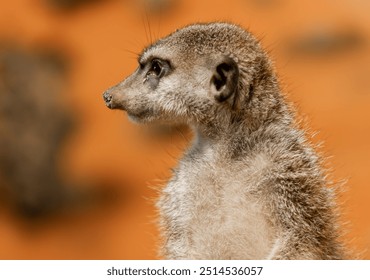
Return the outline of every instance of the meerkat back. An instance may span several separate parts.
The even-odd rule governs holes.
[[[234,24],[216,23],[194,24],[178,30],[143,50],[139,58],[139,66],[135,72],[119,84],[107,90],[103,95],[108,108],[125,110],[130,118],[136,122],[150,124],[187,124],[193,128],[195,137],[191,146],[185,153],[167,186],[163,188],[157,204],[160,218],[160,226],[163,242],[161,253],[164,258],[175,259],[342,259],[342,247],[339,241],[333,191],[328,187],[317,155],[306,139],[303,131],[297,128],[294,115],[284,99],[270,61],[258,42],[249,32]]]

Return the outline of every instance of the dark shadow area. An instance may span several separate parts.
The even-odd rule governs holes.
[[[38,218],[47,216],[62,211],[90,207],[106,201],[112,202],[118,195],[112,192],[110,188],[102,188],[91,186],[71,186],[60,176],[58,168],[58,156],[65,141],[73,131],[76,123],[71,113],[63,104],[61,94],[65,90],[68,79],[68,62],[64,55],[53,49],[33,50],[24,50],[18,47],[3,44],[0,48],[0,178],[0,184],[2,204],[7,204],[11,208],[15,208],[18,213],[27,218]]]

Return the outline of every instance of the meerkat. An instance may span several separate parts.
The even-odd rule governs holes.
[[[160,255],[168,259],[343,259],[343,249],[339,239],[333,188],[328,187],[318,156],[306,139],[304,131],[299,128],[290,105],[285,101],[270,59],[254,36],[243,28],[233,24],[215,22],[189,25],[159,40],[143,50],[138,60],[139,66],[133,74],[103,94],[106,105],[111,109],[123,109],[134,122],[149,124],[188,124],[194,131],[195,137],[190,148],[186,151],[167,186],[162,189],[157,205],[163,242]]]

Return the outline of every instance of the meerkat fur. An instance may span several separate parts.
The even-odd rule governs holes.
[[[168,259],[343,259],[342,246],[338,240],[334,196],[334,191],[326,185],[325,175],[320,166],[320,159],[307,141],[304,132],[298,128],[292,111],[282,95],[275,72],[267,55],[258,42],[249,32],[234,24],[216,22],[189,25],[159,40],[145,49],[139,57],[139,66],[133,74],[103,94],[108,108],[125,110],[132,121],[149,124],[187,124],[194,130],[195,138],[175,169],[171,180],[161,191],[158,207],[163,244],[160,254]]]

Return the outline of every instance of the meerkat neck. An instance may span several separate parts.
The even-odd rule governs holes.
[[[282,139],[285,134],[290,132],[296,129],[294,124],[292,111],[286,106],[284,102],[278,102],[272,104],[270,108],[266,107],[265,111],[261,110],[257,111],[247,108],[233,115],[223,116],[222,112],[218,115],[223,117],[217,118],[217,121],[194,125],[193,129],[195,136],[195,140],[194,145],[199,152],[209,151],[220,152],[226,157],[234,157],[248,152],[257,144],[260,145],[264,141],[271,141],[272,134],[278,142],[279,135]],[[278,98],[282,98],[281,94],[278,92],[272,95],[276,95],[273,100]],[[263,92],[267,95],[273,93]]]
[[[278,91],[272,92],[267,91],[256,93],[254,97],[257,100],[252,100],[243,108],[230,114],[230,112],[224,112],[222,109],[212,113],[218,118],[211,118],[204,122],[192,125],[193,130],[199,139],[206,140],[213,142],[222,141],[229,139],[243,137],[248,137],[253,134],[262,133],[267,128],[272,125],[287,128],[292,126],[294,114],[286,103],[282,101],[283,98]],[[266,102],[259,110],[255,110],[255,102],[259,102],[259,95],[261,95],[270,96],[271,102]]]
[[[214,153],[221,154],[219,153],[225,154],[225,158],[237,153],[234,149],[239,150],[238,146],[249,142],[252,137],[252,134],[259,133],[256,131],[252,131],[248,125],[240,126],[230,123],[225,122],[224,125],[214,126],[192,126],[194,133],[195,137],[193,147],[198,152],[202,154],[208,153],[212,151]]]

